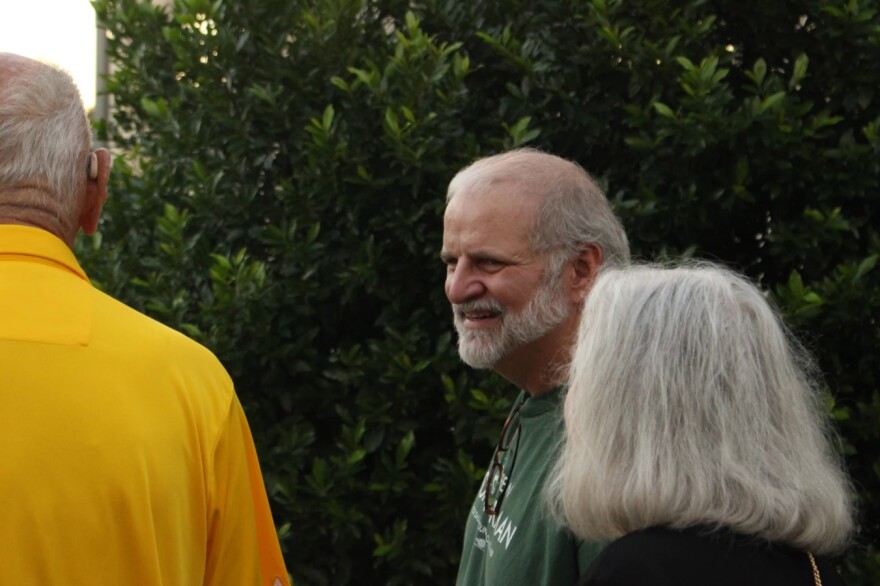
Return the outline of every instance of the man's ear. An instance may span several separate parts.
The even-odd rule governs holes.
[[[109,152],[101,147],[90,154],[87,169],[85,198],[80,217],[80,226],[85,234],[90,235],[96,231],[101,212],[108,195],[107,188],[110,173],[111,159]]]
[[[581,306],[590,290],[601,268],[603,260],[603,254],[600,246],[596,243],[582,244],[580,250],[566,270],[566,277],[567,291],[570,301],[577,306]]]

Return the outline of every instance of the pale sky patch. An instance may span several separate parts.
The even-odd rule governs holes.
[[[95,104],[96,70],[96,48],[97,42],[94,10],[88,0],[0,0],[0,52],[11,52],[59,65],[73,76],[80,90],[87,109],[93,108]]]

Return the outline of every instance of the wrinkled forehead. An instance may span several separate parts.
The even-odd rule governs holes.
[[[545,192],[542,186],[534,181],[523,181],[519,177],[493,176],[482,175],[460,184],[447,203],[447,210],[452,207],[469,210],[486,210],[492,214],[511,214],[518,218],[526,218],[531,225],[537,221],[539,211],[546,199]]]
[[[460,192],[448,203],[444,217],[444,241],[448,243],[459,241],[483,247],[500,246],[506,248],[531,249],[534,232],[538,216],[539,199],[529,197],[517,192],[516,185],[506,182],[500,182],[481,190]]]
[[[530,187],[514,180],[503,178],[499,178],[492,180],[482,178],[477,181],[462,185],[447,202],[445,216],[482,216],[486,219],[501,215],[512,215],[516,217],[525,217],[531,220],[535,219],[540,205],[544,198],[540,195],[536,196]]]

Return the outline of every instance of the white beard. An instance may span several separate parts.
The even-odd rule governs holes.
[[[537,292],[524,310],[518,314],[508,313],[507,308],[495,300],[475,301],[453,306],[454,324],[459,337],[458,349],[461,359],[471,367],[481,369],[491,368],[518,347],[538,339],[559,325],[568,317],[570,312],[559,275],[554,275],[552,279],[546,280],[540,286]],[[464,314],[481,310],[488,310],[499,314],[500,322],[495,328],[474,330],[464,326]]]

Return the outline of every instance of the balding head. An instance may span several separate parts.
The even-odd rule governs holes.
[[[71,77],[60,69],[14,54],[0,52],[0,222],[33,224],[51,231],[69,243],[78,230],[86,184],[86,164],[90,147],[90,128],[79,93]]]
[[[459,172],[450,183],[447,194],[447,203],[460,194],[477,197],[491,186],[508,183],[514,192],[541,199],[531,236],[532,246],[535,251],[550,252],[556,265],[569,258],[586,244],[599,245],[605,264],[627,264],[629,260],[629,244],[622,225],[613,212],[603,192],[589,174],[576,163],[532,148],[522,148],[480,159]]]

